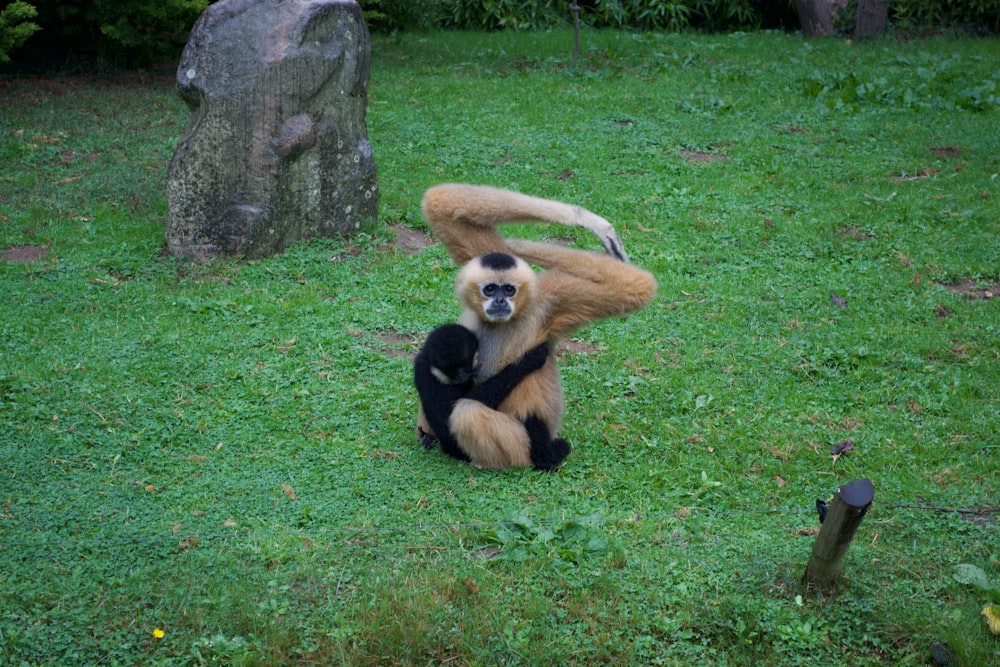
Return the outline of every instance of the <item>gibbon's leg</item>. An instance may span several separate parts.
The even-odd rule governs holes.
[[[462,399],[457,402],[449,420],[449,427],[456,440],[476,467],[494,469],[529,466],[533,464],[530,453],[529,436],[523,424],[517,419],[498,411],[488,408],[479,402],[467,399]]]
[[[422,405],[419,405],[416,429],[417,431],[417,437],[424,449],[431,449],[438,440],[438,438],[429,424],[426,418]]]
[[[508,398],[500,407],[501,411],[523,422],[533,416],[545,424],[549,434],[555,435],[561,427],[565,404],[564,394],[557,365],[551,357],[549,361],[543,368],[524,379],[514,390]]]
[[[425,219],[459,266],[473,258],[493,252],[510,252],[503,237],[494,230],[495,225],[504,223],[541,221],[585,228],[597,235],[608,254],[623,262],[627,262],[627,256],[621,241],[610,222],[584,208],[553,200],[548,200],[498,188],[461,184],[443,184],[427,189],[422,204]]]
[[[537,417],[533,415],[524,420],[524,424],[530,440],[530,456],[533,464],[537,469],[549,472],[554,471],[570,453],[570,444],[562,438],[553,438],[547,426]]]

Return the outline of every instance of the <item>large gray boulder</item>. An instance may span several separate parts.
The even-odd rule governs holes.
[[[191,110],[189,125],[170,164],[167,181],[168,218],[165,237],[171,254],[201,260],[220,255],[267,256],[302,238],[342,234],[375,220],[378,193],[375,166],[365,124],[371,43],[360,6],[353,0],[222,0],[209,6],[195,24],[176,72],[178,91]]]

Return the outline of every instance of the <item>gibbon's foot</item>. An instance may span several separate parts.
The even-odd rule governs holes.
[[[432,434],[425,431],[421,426],[417,426],[417,433],[418,439],[424,449],[429,450],[433,448],[438,441],[438,438]]]
[[[534,467],[539,470],[546,472],[554,472],[569,454],[571,450],[569,443],[565,439],[559,438],[554,438],[546,447],[539,447],[532,443],[532,447],[531,456]]]

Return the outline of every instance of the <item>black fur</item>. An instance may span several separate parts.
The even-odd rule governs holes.
[[[478,346],[478,340],[473,332],[458,324],[448,324],[437,328],[429,335],[414,364],[414,381],[426,419],[446,454],[468,462],[469,458],[456,442],[447,425],[456,401],[463,398],[479,401],[491,409],[497,409],[515,387],[528,375],[543,366],[548,356],[547,344],[543,343],[530,350],[517,362],[509,365],[492,377],[474,387],[475,372],[474,361]],[[432,368],[436,368],[449,378],[452,383],[444,383],[432,373]],[[432,446],[434,442],[425,434],[423,438],[425,448]],[[547,442],[549,437],[545,428]]]
[[[516,267],[516,261],[514,257],[508,254],[499,252],[493,252],[480,257],[480,263],[485,268],[495,270],[507,270]]]
[[[570,445],[564,438],[553,439],[546,425],[536,415],[531,415],[525,420],[524,424],[530,438],[530,454],[532,462],[535,468],[548,472],[554,471],[570,453]]]

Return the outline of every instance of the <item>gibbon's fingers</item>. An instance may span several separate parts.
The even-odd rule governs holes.
[[[432,433],[425,432],[419,425],[416,428],[418,440],[422,444],[423,449],[428,450],[432,449],[439,441],[437,437]]]
[[[605,219],[581,207],[575,207],[576,218],[575,225],[582,227],[594,233],[599,239],[609,255],[623,262],[628,263],[628,258],[622,242],[612,224]]]

